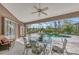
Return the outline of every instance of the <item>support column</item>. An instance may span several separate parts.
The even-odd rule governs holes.
[[[28,29],[28,25],[26,25],[26,37],[28,33],[28,31],[27,33]]]
[[[26,31],[27,27],[26,29],[26,24],[24,24],[24,35],[26,38]]]
[[[19,27],[18,26],[20,25],[16,23],[16,38],[19,38]]]
[[[20,24],[18,24],[18,31],[17,29],[18,33],[18,37],[20,37]]]
[[[4,35],[4,17],[0,17],[0,35]]]

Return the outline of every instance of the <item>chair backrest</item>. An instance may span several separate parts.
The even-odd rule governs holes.
[[[57,39],[59,38],[51,40],[53,41],[52,45],[53,43],[53,47],[54,45],[59,47],[62,48],[63,48],[63,41],[64,43],[63,39],[59,39],[61,38]]]
[[[63,52],[66,48],[67,42],[67,39],[64,39],[63,46]]]
[[[27,40],[26,37],[23,37],[24,43],[25,46],[27,44]]]

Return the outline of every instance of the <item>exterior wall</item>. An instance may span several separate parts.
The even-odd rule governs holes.
[[[0,35],[4,35],[4,28],[5,30],[4,26],[5,22],[4,24],[5,19],[2,17],[0,17]],[[17,30],[19,30],[18,25],[20,24],[16,23],[16,38],[20,37],[18,33],[20,32]]]
[[[4,35],[4,21],[5,19],[3,18],[9,18],[11,20],[15,21],[17,23],[16,28],[16,38],[18,38],[19,37],[18,32],[19,34],[18,24],[24,24],[20,21],[12,14],[3,6],[0,4],[0,35]]]

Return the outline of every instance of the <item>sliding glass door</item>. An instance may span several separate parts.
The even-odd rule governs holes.
[[[10,39],[16,39],[16,23],[13,21],[7,18],[5,18],[5,27],[4,25],[5,29],[4,32],[6,37]]]

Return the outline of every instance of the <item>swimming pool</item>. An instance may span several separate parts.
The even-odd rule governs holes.
[[[42,42],[49,44],[53,42],[51,41],[57,39],[62,39],[63,37],[63,39],[67,38],[71,38],[71,36],[63,34],[51,34],[43,33],[42,35],[42,39],[41,37]]]
[[[71,38],[71,36],[64,34],[52,34],[44,33],[43,36],[52,37],[58,37],[56,38],[60,37],[69,38]]]

